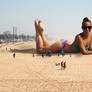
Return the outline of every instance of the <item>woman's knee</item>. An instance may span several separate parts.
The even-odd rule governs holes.
[[[40,54],[44,53],[44,49],[43,48],[41,49],[37,49],[37,53]]]
[[[41,49],[37,49],[37,53],[42,54],[43,53],[44,54],[48,53],[49,49],[47,48],[43,48]]]

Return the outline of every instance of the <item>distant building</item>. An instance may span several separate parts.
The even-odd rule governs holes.
[[[8,31],[3,32],[3,34],[10,35],[11,33],[11,32],[7,30]]]
[[[13,29],[13,42],[17,42],[17,27],[14,26]]]
[[[13,35],[17,35],[17,27],[13,27]]]

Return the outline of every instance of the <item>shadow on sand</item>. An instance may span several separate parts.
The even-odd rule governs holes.
[[[28,49],[11,49],[12,52],[19,53],[23,53],[28,54],[29,53],[34,54],[32,53],[36,54],[36,49],[35,48],[32,48]]]
[[[37,54],[36,49],[37,48],[32,48],[28,49],[11,49],[11,52],[20,53],[31,54],[35,53],[33,54]],[[65,55],[70,55],[71,58],[73,54],[74,55],[77,57],[81,57],[83,55],[80,53],[65,53]],[[58,55],[58,54],[58,53],[54,53],[50,56]],[[43,55],[39,53],[38,56]],[[59,55],[61,55],[61,54],[60,52]],[[45,54],[44,53],[44,55],[45,55]]]

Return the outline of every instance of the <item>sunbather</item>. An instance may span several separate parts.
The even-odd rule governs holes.
[[[81,33],[76,35],[75,40],[74,39],[73,43],[69,43],[71,42],[67,40],[59,40],[54,43],[51,45],[50,46],[44,34],[44,30],[43,21],[41,20],[36,19],[35,22],[36,36],[36,47],[37,53],[48,53],[48,51],[51,51],[53,53],[57,53],[62,51],[63,49],[63,51],[68,53],[71,52],[81,52],[83,54],[92,54],[92,36],[91,32],[92,26],[91,22],[86,16],[83,20],[81,28],[82,28],[82,32]]]

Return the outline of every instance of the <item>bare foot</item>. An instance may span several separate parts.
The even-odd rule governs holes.
[[[40,34],[44,32],[44,28],[43,21],[41,20],[39,20],[38,24],[39,32]]]
[[[34,23],[35,23],[36,34],[37,33],[39,33],[38,26],[38,19],[35,19]]]

